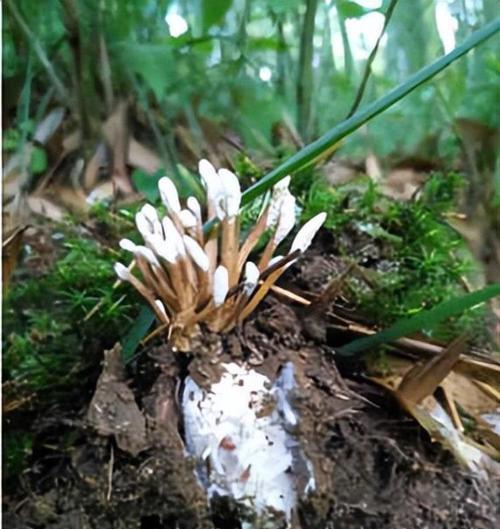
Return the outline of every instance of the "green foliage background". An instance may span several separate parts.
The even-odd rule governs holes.
[[[139,106],[158,109],[162,116],[157,124],[166,139],[178,118],[185,119],[195,136],[202,118],[227,124],[242,136],[247,148],[272,150],[271,125],[280,120],[294,125],[302,105],[310,106],[310,125],[307,131],[299,130],[306,139],[316,137],[344,118],[353,101],[366,61],[355,51],[359,45],[349,33],[350,23],[377,12],[385,13],[389,2],[380,0],[378,8],[366,8],[361,1],[237,0],[47,0],[43,2],[18,0],[17,9],[52,64],[57,75],[66,87],[75,87],[76,79],[72,39],[79,38],[79,54],[85,98],[96,117],[105,115],[100,45],[104,42],[109,56],[112,85],[116,96],[133,96]],[[452,121],[459,116],[474,119],[490,126],[499,126],[499,112],[490,112],[496,98],[500,72],[497,36],[354,135],[344,148],[347,154],[363,154],[368,148],[383,156],[413,153],[425,144],[429,156],[447,156],[450,160],[458,153]],[[436,27],[435,2],[431,0],[400,0],[389,23],[386,36],[374,62],[364,102],[372,101],[444,52]],[[16,99],[27,73],[28,58],[33,57],[33,89],[41,98],[52,84],[39,60],[33,42],[28,42],[8,7],[12,0],[6,2],[3,32],[4,97]],[[457,43],[496,16],[495,0],[467,2],[450,0],[448,4],[458,23],[456,34]],[[304,14],[312,5],[315,10],[314,27],[311,34],[313,64],[310,70],[300,63],[301,30]],[[183,16],[189,26],[187,32],[177,38],[171,37],[164,19],[166,14],[174,12]],[[297,94],[298,83],[303,75],[311,75],[312,92],[299,101]],[[269,81],[260,80],[259,70],[268,67],[273,75]],[[71,28],[67,20],[72,16],[78,20],[78,28]],[[341,34],[343,49],[331,38]],[[29,113],[32,118],[37,112],[36,103]]]

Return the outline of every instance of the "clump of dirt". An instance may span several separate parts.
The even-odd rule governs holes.
[[[294,404],[302,417],[298,434],[306,454],[315,466],[316,492],[300,502],[296,522],[301,529],[406,528],[495,528],[499,523],[498,483],[482,484],[466,473],[410,419],[383,392],[354,374],[350,366],[340,373],[337,369],[335,351],[320,326],[327,324],[318,311],[297,310],[270,296],[253,318],[231,334],[222,338],[206,335],[200,347],[209,348],[213,356],[221,355],[243,360],[273,380],[286,360],[294,362],[299,387]],[[119,358],[119,348],[106,352],[102,374],[88,379],[88,396],[66,394],[64,402],[44,410],[44,415],[33,424],[34,438],[30,465],[14,488],[11,481],[4,490],[4,525],[13,529],[241,529],[242,508],[222,497],[209,504],[195,477],[194,463],[186,457],[182,439],[182,424],[177,407],[178,383],[188,372],[203,375],[200,356],[176,353],[162,344],[142,352],[124,371]],[[317,288],[328,284],[328,278],[343,272],[342,265],[326,253],[316,254],[291,271],[296,284]]]

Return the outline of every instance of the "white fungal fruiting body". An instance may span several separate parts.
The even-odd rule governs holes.
[[[197,224],[197,220],[196,216],[189,210],[185,209],[181,210],[179,214],[179,218],[184,228],[190,229],[191,228],[195,227]]]
[[[183,241],[188,253],[190,256],[200,269],[206,272],[209,268],[209,261],[208,257],[204,251],[198,243],[194,239],[189,236],[184,236]]]
[[[121,263],[117,262],[114,266],[115,273],[116,273],[120,280],[124,281],[128,281],[130,277],[130,272],[126,266]]]
[[[288,194],[283,197],[281,202],[279,216],[276,227],[274,238],[276,245],[280,244],[292,230],[295,224],[295,207],[296,201],[294,195]]]
[[[244,281],[244,290],[247,295],[250,295],[258,284],[260,273],[258,267],[253,262],[249,261],[245,264]]]
[[[225,201],[225,191],[220,177],[214,167],[208,160],[202,159],[199,163],[199,172],[204,186],[206,190],[207,200],[214,210],[217,217],[222,221],[225,217],[225,211],[223,206]]]
[[[176,251],[179,255],[184,256],[186,252],[184,244],[181,235],[175,226],[172,220],[166,215],[162,220],[162,224],[164,233],[165,241],[170,245],[174,247]]]
[[[191,196],[189,197],[188,197],[186,205],[199,221],[201,221],[202,216],[201,211],[201,207],[198,201],[195,197]]]
[[[215,306],[219,306],[223,304],[226,298],[229,289],[229,285],[228,270],[223,266],[221,265],[217,267],[214,276],[213,299]]]
[[[159,189],[162,200],[167,209],[166,215],[160,220],[157,210],[150,204],[145,204],[135,216],[136,224],[146,244],[138,245],[127,239],[120,241],[121,248],[139,257],[137,270],[148,277],[139,282],[137,277],[118,268],[119,278],[130,282],[151,300],[153,295],[162,300],[174,326],[177,313],[183,312],[184,320],[192,323],[207,322],[210,330],[217,332],[223,329],[228,330],[247,317],[256,308],[271,286],[268,281],[259,281],[261,273],[264,278],[266,269],[277,264],[281,258],[273,257],[274,251],[295,226],[295,198],[288,189],[290,177],[286,177],[274,186],[270,202],[262,211],[258,220],[245,241],[240,243],[239,211],[242,197],[239,181],[235,174],[225,169],[216,170],[208,160],[200,160],[199,172],[206,191],[208,218],[204,219],[199,201],[192,196],[187,199],[186,208],[181,207],[178,193],[173,181],[166,177],[160,178]],[[325,220],[327,214],[321,213],[306,223],[295,237],[290,252],[304,252]],[[271,230],[271,237],[257,266],[246,260],[267,228]],[[214,215],[222,221],[220,226],[205,233],[202,227],[204,222],[212,220]],[[282,264],[281,273],[293,263],[295,257]],[[274,270],[273,282],[279,278],[281,270]],[[151,271],[143,260],[153,267]],[[158,307],[153,303],[156,313]]]
[[[275,226],[278,222],[280,216],[283,200],[288,196],[292,196],[288,188],[291,179],[290,176],[286,176],[273,187],[273,189],[269,207],[269,211],[267,221],[267,227],[271,227]]]
[[[230,171],[226,169],[220,169],[218,173],[224,193],[224,203],[223,207],[228,218],[233,219],[238,215],[241,201],[241,191],[238,178]]]
[[[119,242],[119,246],[124,250],[134,253],[137,247],[135,243],[128,239],[121,239]]]
[[[305,252],[312,242],[313,238],[324,223],[326,219],[326,213],[322,212],[309,220],[306,224],[303,225],[297,234],[291,246],[290,253],[292,253],[297,250],[300,250],[301,252]]]
[[[180,204],[177,190],[172,180],[167,177],[162,177],[158,183],[160,194],[162,201],[169,212],[178,213],[182,210]]]
[[[315,485],[309,472],[310,465],[302,453],[297,440],[291,431],[299,419],[291,403],[291,392],[296,388],[292,364],[288,361],[274,384],[265,376],[250,368],[233,363],[223,364],[224,372],[218,382],[212,385],[209,391],[200,388],[189,376],[186,381],[182,397],[182,406],[187,447],[191,455],[196,459],[199,479],[206,488],[209,495],[228,495],[249,505],[261,514],[270,508],[283,513],[290,519],[298,496],[307,491],[298,489],[300,483],[309,482],[309,489]]]

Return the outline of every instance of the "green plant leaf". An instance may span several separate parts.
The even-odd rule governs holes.
[[[212,0],[208,1],[202,1],[202,8],[203,26],[204,30],[207,30],[214,25],[220,25],[227,12],[232,4],[232,0]]]
[[[136,44],[132,45],[127,44],[116,47],[118,54],[125,68],[132,72],[141,76],[147,87],[151,89],[158,101],[162,100],[166,92],[167,88],[172,82],[174,71],[174,59],[170,48],[162,44]]]
[[[500,283],[495,283],[477,291],[447,300],[428,310],[422,311],[413,317],[400,320],[388,328],[376,334],[370,336],[357,339],[338,349],[337,352],[343,355],[351,355],[384,344],[425,329],[431,329],[442,321],[453,316],[459,315],[468,309],[485,302],[490,299],[500,295]]]
[[[169,174],[169,176],[174,182],[181,198],[185,199],[190,196],[195,196],[198,200],[203,201],[205,196],[200,182],[194,175],[183,166],[179,164],[177,166],[178,175]],[[140,169],[134,170],[131,177],[138,191],[145,195],[148,201],[154,203],[159,199],[158,180],[167,173],[162,167],[152,175]]]
[[[144,305],[141,309],[138,316],[132,326],[121,341],[123,360],[126,363],[130,361],[138,346],[141,341],[146,335],[155,320],[155,316],[151,309],[148,306]]]
[[[45,150],[41,147],[35,146],[33,149],[31,156],[30,165],[31,172],[34,174],[39,174],[45,172],[48,166],[47,155]]]
[[[153,174],[148,173],[140,169],[135,169],[132,173],[131,178],[137,190],[145,196],[148,201],[154,203],[159,199],[158,181],[164,174],[164,170],[160,169]]]
[[[500,17],[472,34],[460,45],[451,52],[445,55],[418,71],[401,84],[389,91],[386,95],[362,108],[349,118],[341,122],[315,141],[300,150],[245,191],[242,197],[242,203],[246,204],[267,191],[285,176],[295,173],[311,164],[336,144],[370,120],[402,99],[417,88],[442,71],[452,63],[480,44],[500,31]]]
[[[368,9],[353,1],[347,0],[343,0],[336,3],[337,10],[343,18],[359,18],[369,13],[373,10]]]

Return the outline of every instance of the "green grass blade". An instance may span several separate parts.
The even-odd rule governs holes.
[[[122,358],[125,363],[129,362],[132,358],[140,342],[146,335],[155,320],[155,315],[149,306],[143,305],[136,320],[134,322],[132,326],[121,341],[122,347]]]
[[[442,71],[453,62],[492,36],[500,30],[500,18],[497,18],[472,34],[459,46],[449,53],[423,68],[414,74],[403,83],[393,89],[381,98],[365,106],[351,117],[341,122],[315,141],[302,149],[246,190],[243,194],[242,203],[246,204],[267,191],[277,182],[287,175],[295,172],[305,167],[334,145],[367,122],[402,99],[411,92]]]
[[[500,295],[500,283],[495,283],[477,291],[447,300],[428,310],[425,310],[410,318],[403,319],[398,321],[390,327],[376,334],[370,336],[357,339],[342,347],[335,350],[342,355],[351,355],[398,339],[424,329],[430,329],[442,321],[450,317],[458,315],[466,310],[479,304],[483,303],[492,298]]]

